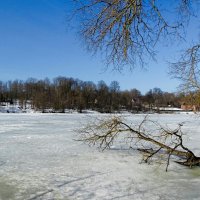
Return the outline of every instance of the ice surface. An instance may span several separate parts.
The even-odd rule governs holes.
[[[190,169],[171,163],[169,168],[169,172],[165,173],[165,166],[154,164],[152,165],[140,164],[141,157],[139,153],[113,147],[113,150],[107,150],[103,152],[94,147],[89,147],[85,144],[75,141],[77,137],[74,130],[96,117],[96,114],[35,114],[8,114],[0,113],[0,200],[44,199],[84,200],[114,200],[118,199],[127,200],[142,200],[146,199],[151,200],[195,200],[200,199],[200,168]],[[178,123],[185,122],[184,128],[186,144],[198,154],[200,154],[200,119],[197,115],[177,114],[152,114],[151,118],[169,126],[174,126]],[[145,115],[124,115],[124,119],[132,122],[141,121]],[[101,117],[106,117],[109,115],[101,115]]]

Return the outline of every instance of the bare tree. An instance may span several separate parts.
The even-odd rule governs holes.
[[[143,155],[143,162],[147,163],[151,162],[153,158],[160,155],[165,156],[166,164],[166,171],[167,171],[170,161],[173,158],[178,163],[185,166],[191,167],[200,165],[200,157],[197,157],[189,148],[184,145],[183,138],[183,133],[181,128],[184,124],[179,124],[177,128],[172,130],[173,129],[163,127],[157,122],[151,120],[146,116],[139,125],[136,126],[130,125],[122,120],[120,117],[115,116],[111,119],[102,120],[98,120],[97,123],[90,124],[83,129],[78,131],[81,131],[80,140],[85,142],[91,145],[96,145],[103,150],[109,148],[122,136],[125,140],[127,144],[130,149],[136,149],[140,151]]]
[[[167,2],[151,0],[83,0],[73,0],[76,5],[75,15],[80,19],[81,34],[85,39],[88,49],[94,52],[101,51],[106,53],[104,55],[109,65],[111,62],[117,69],[121,69],[126,64],[133,66],[138,64],[143,65],[146,56],[154,57],[155,53],[154,51],[156,43],[164,36],[164,38],[174,35],[179,35],[180,28],[183,27],[183,21],[189,16],[192,5],[195,1],[189,0],[180,0],[171,2]],[[169,17],[170,12],[173,16]],[[177,19],[172,21],[171,19]]]
[[[196,90],[200,91],[200,44],[197,44],[189,48],[182,54],[180,60],[174,63],[171,63],[170,68],[170,74],[172,78],[175,78],[180,80],[181,82],[181,89],[188,91],[195,90]]]

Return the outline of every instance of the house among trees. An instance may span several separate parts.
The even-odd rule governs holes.
[[[184,103],[181,105],[181,109],[185,111],[194,111],[195,112],[200,111],[200,106],[196,105],[191,105]]]

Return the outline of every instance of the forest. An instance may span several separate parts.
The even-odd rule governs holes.
[[[81,113],[85,109],[89,109],[104,113],[109,113],[122,111],[124,110],[134,112],[147,111],[160,108],[161,107],[180,107],[181,104],[186,97],[186,95],[182,93],[177,93],[164,92],[159,88],[154,88],[143,94],[139,90],[134,88],[129,90],[121,90],[118,81],[112,81],[109,86],[102,80],[96,84],[90,81],[82,81],[78,79],[63,77],[59,76],[51,80],[47,78],[40,80],[30,78],[25,81],[20,80],[6,81],[7,82],[0,81],[0,102],[2,106],[6,103],[14,104],[18,103],[21,108],[26,109],[27,104],[31,105],[31,108],[43,112],[53,112],[65,112],[65,109],[74,109]]]

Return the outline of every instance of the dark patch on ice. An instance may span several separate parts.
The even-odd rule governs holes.
[[[134,193],[132,194],[128,194],[114,197],[108,200],[110,200],[121,199],[127,197],[134,196],[136,194]]]
[[[7,163],[3,161],[0,161],[0,166],[2,166]]]
[[[15,186],[7,184],[5,180],[0,180],[0,199],[3,200],[10,200],[14,199],[15,195],[16,191],[17,193],[17,188]]]

